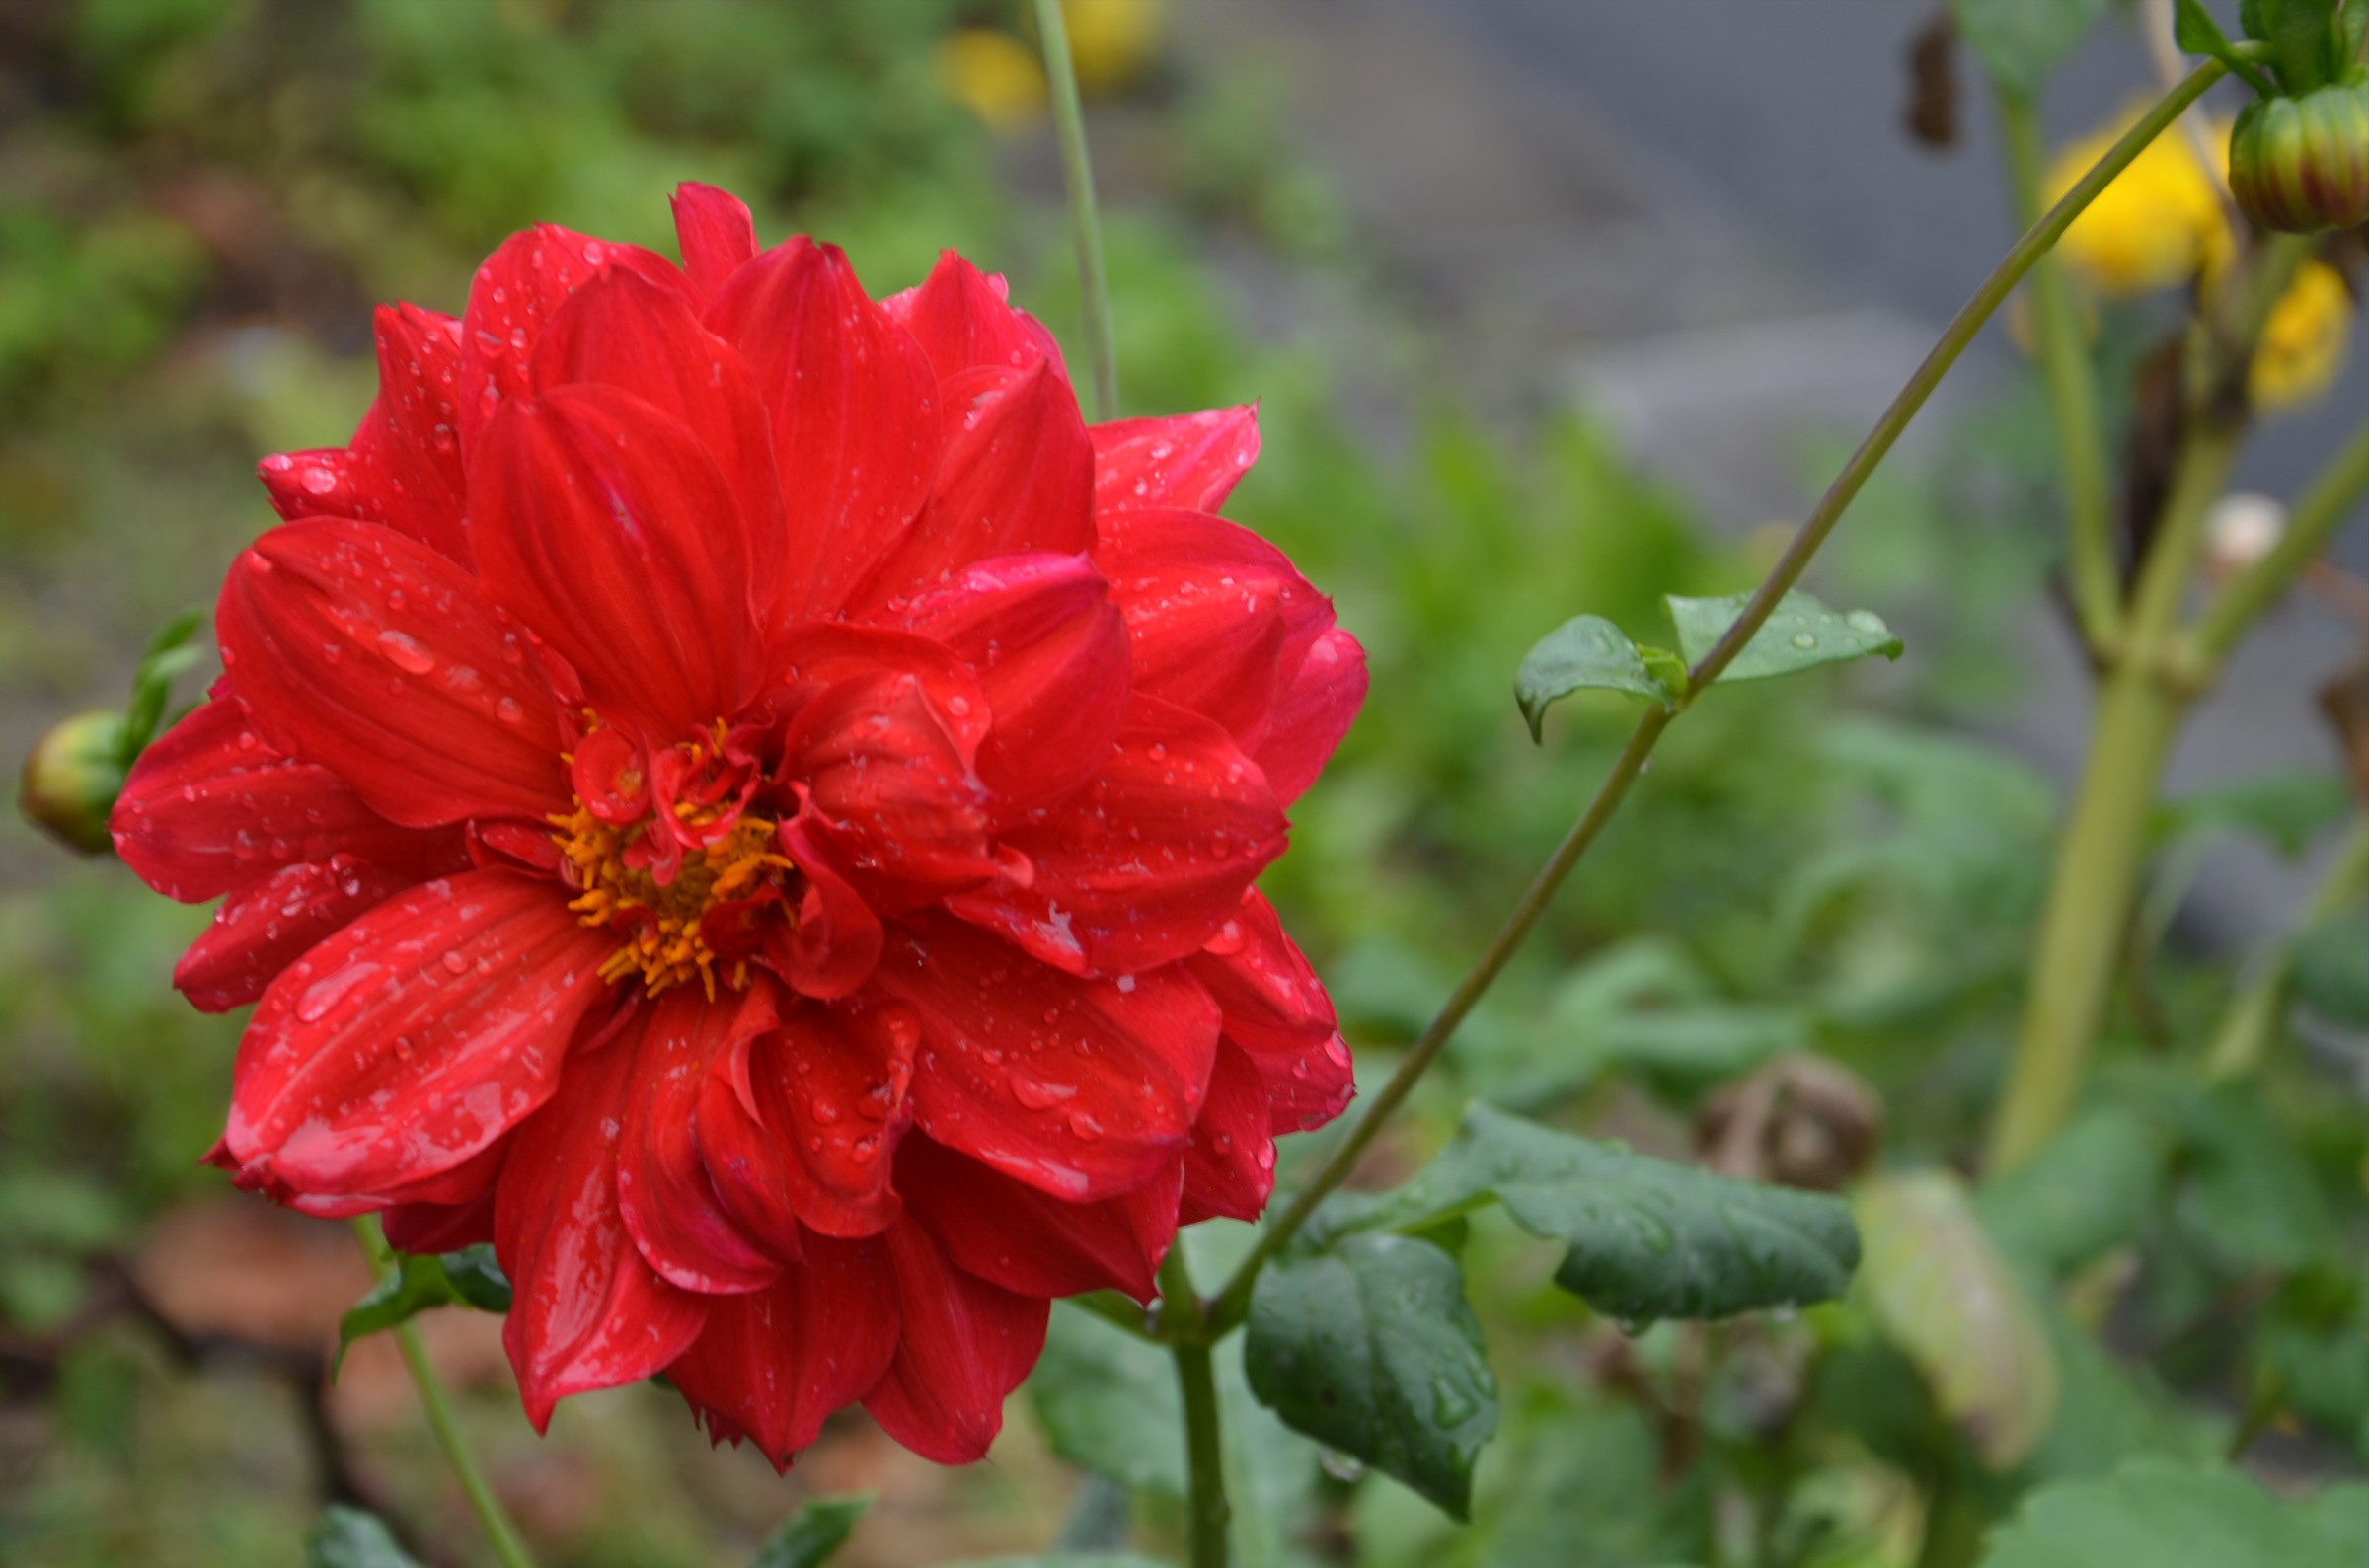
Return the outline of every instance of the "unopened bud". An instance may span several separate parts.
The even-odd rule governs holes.
[[[2247,216],[2266,231],[2305,234],[2354,227],[2369,221],[2369,69],[2355,68],[2342,80],[2299,95],[2258,98],[2240,113],[2232,136],[2229,174],[2232,193]]]
[[[109,816],[126,779],[122,759],[122,715],[103,709],[74,715],[53,726],[26,758],[19,804],[24,815],[60,843],[89,856],[110,850]]]
[[[2287,514],[2284,505],[2273,497],[2252,492],[2235,492],[2222,496],[2208,513],[2205,568],[2208,579],[2216,588],[2263,559],[2277,546],[2286,529]]]

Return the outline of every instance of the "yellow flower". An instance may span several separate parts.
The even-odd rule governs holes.
[[[2186,283],[2223,262],[2234,244],[2216,181],[2201,165],[2186,137],[2174,129],[2154,140],[2072,224],[2057,249],[2072,268],[2105,294],[2119,297]],[[2103,157],[2129,126],[2127,118],[2064,149],[2050,169],[2045,182],[2047,200],[2053,204]],[[2217,126],[2209,135],[2226,163],[2227,128]]]
[[[1062,0],[1062,10],[1071,47],[1073,62],[1083,91],[1102,92],[1123,87],[1142,71],[1156,53],[1165,27],[1165,0]]]
[[[2322,395],[2341,371],[2351,333],[2356,304],[2337,270],[2315,259],[2306,261],[2268,319],[2249,374],[2249,393],[2255,408],[2274,411],[2291,408]]]
[[[1008,133],[1028,129],[1043,115],[1048,97],[1043,68],[1035,51],[1007,34],[987,28],[962,28],[950,33],[939,45],[937,65],[948,95],[970,110],[993,130]]]

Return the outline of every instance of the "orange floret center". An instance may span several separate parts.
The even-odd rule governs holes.
[[[713,1000],[720,972],[731,990],[747,985],[747,960],[720,955],[702,928],[707,916],[719,906],[762,899],[796,870],[792,861],[776,851],[774,822],[747,814],[703,849],[685,853],[674,878],[665,884],[626,853],[640,836],[657,826],[650,820],[620,826],[601,821],[578,800],[573,811],[550,816],[572,885],[581,890],[569,904],[586,927],[608,927],[625,939],[598,971],[612,985],[637,976],[649,997],[696,979]],[[676,808],[688,823],[696,813],[687,804]]]

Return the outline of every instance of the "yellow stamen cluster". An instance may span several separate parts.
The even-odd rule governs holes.
[[[639,975],[650,997],[697,978],[712,1000],[716,994],[718,956],[701,933],[700,921],[715,904],[753,897],[767,880],[778,880],[794,870],[793,862],[773,849],[774,823],[747,816],[703,851],[687,852],[673,882],[661,885],[649,869],[627,864],[626,848],[650,825],[647,822],[620,827],[599,820],[579,802],[574,810],[548,819],[561,831],[553,836],[571,869],[570,882],[582,891],[570,904],[586,927],[610,927],[626,937],[623,945],[600,967],[601,976],[612,984]],[[746,963],[735,963],[726,979],[734,990],[746,985]]]

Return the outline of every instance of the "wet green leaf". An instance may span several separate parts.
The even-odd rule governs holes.
[[[869,1495],[810,1500],[769,1536],[752,1561],[751,1568],[819,1568],[845,1543],[874,1500]]]
[[[1683,676],[1677,688],[1668,687],[1650,671],[1639,646],[1613,623],[1598,616],[1582,615],[1565,623],[1534,645],[1522,661],[1515,682],[1515,697],[1535,740],[1542,739],[1545,710],[1555,702],[1581,689],[1611,690],[1645,697],[1668,709],[1683,686]]]
[[[1836,613],[1805,592],[1790,592],[1719,678],[1721,683],[1786,676],[1826,664],[1852,661],[1874,654],[1896,660],[1904,646],[1878,616],[1867,610]],[[1681,652],[1690,666],[1699,663],[1742,614],[1752,595],[1739,594],[1713,598],[1666,597],[1665,602],[1677,631]]]
[[[2356,1568],[2369,1559],[2369,1486],[2353,1483],[2329,1487],[2307,1503],[2277,1501],[2249,1476],[2227,1468],[2141,1458],[2104,1479],[2071,1482],[2041,1489],[1995,1532],[1981,1568],[2093,1568],[2113,1563],[2153,1568]]]
[[[1252,1390],[1293,1429],[1394,1476],[1459,1519],[1469,1518],[1472,1465],[1497,1425],[1497,1390],[1455,1258],[1427,1241],[1394,1234],[1351,1234],[1328,1249],[1278,1257],[1260,1277],[1249,1319],[1246,1361]]]

